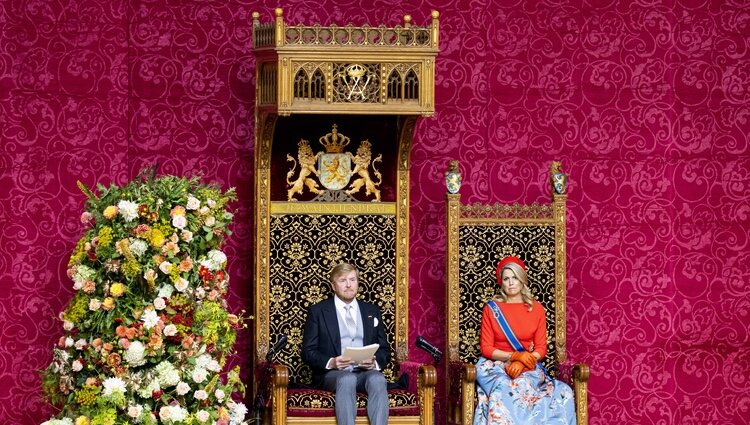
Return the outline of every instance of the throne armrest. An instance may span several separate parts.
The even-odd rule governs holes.
[[[435,366],[427,364],[422,364],[411,361],[404,361],[399,363],[399,369],[402,374],[407,374],[411,377],[409,378],[407,391],[418,394],[420,410],[420,424],[432,424],[434,421],[434,411],[435,389],[437,381],[437,375]],[[416,379],[411,378],[416,376]]]
[[[449,376],[449,414],[451,423],[466,425],[472,424],[475,405],[475,395],[476,365],[469,363],[465,363],[458,361],[449,362],[448,370]]]
[[[577,422],[578,425],[584,425],[588,424],[587,407],[588,382],[590,374],[590,369],[588,365],[584,363],[574,363],[570,361],[560,362],[558,369],[558,375],[560,379],[570,385],[574,393]]]
[[[434,366],[411,361],[403,361],[399,363],[399,370],[402,375],[406,373],[409,377],[407,391],[414,393],[418,393],[422,388],[435,387],[437,381],[436,374],[436,370]]]
[[[273,371],[271,375],[273,408],[272,417],[272,425],[286,424],[287,404],[287,390],[289,379],[288,367],[284,365],[274,364],[273,367]]]

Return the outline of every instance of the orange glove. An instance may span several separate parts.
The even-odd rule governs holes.
[[[505,365],[505,370],[508,375],[511,379],[515,379],[516,378],[522,373],[524,369],[524,365],[519,361],[514,361],[509,365]]]
[[[526,369],[533,370],[536,366],[537,358],[531,353],[526,351],[520,352],[515,352],[511,353],[510,361],[519,361],[524,365]]]

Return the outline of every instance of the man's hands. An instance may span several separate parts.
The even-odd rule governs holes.
[[[376,364],[376,363],[374,355],[371,359],[365,360],[361,362],[360,362],[358,366],[363,369],[369,370],[374,369]]]
[[[357,363],[353,362],[350,358],[342,356],[337,357],[333,358],[333,369],[344,369],[350,366],[353,366],[368,370],[374,369],[376,364],[375,361],[376,360],[374,356],[370,359]]]
[[[351,359],[347,357],[342,356],[338,356],[338,357],[333,358],[333,368],[336,369],[344,369],[352,365],[353,365],[353,363]]]

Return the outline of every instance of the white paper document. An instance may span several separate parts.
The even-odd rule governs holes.
[[[380,346],[376,343],[367,346],[361,347],[346,347],[343,352],[342,355],[351,359],[353,362],[358,363],[362,362],[362,361],[371,359]]]

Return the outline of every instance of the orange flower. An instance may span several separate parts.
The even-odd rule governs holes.
[[[178,268],[180,272],[184,272],[182,273],[188,272],[192,269],[193,263],[192,259],[188,257],[188,258],[183,259],[179,264]]]
[[[114,367],[114,366],[118,366],[121,362],[121,357],[119,354],[115,353],[110,353],[107,358],[107,364]]]
[[[90,280],[87,280],[82,283],[82,288],[81,288],[84,292],[88,294],[92,294],[95,291],[96,287],[95,282],[94,282]]]

